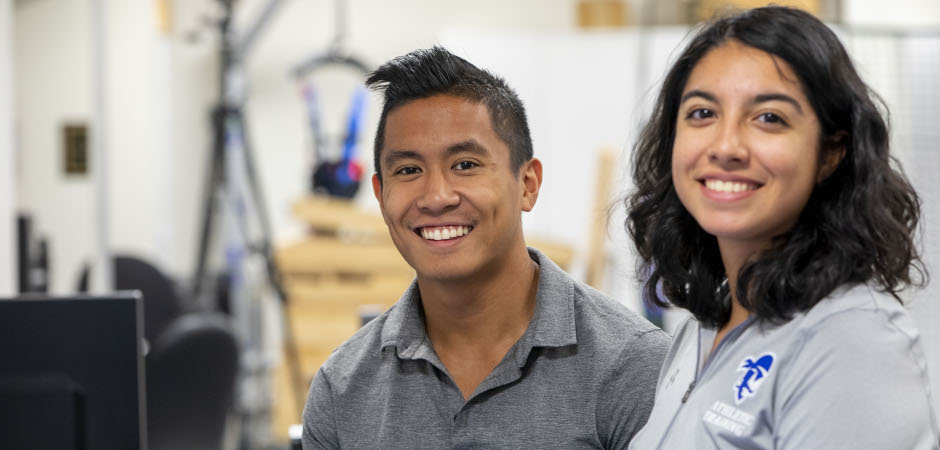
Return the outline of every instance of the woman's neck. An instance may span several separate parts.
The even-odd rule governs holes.
[[[714,351],[727,334],[750,317],[751,312],[742,306],[739,300],[738,285],[738,276],[742,266],[760,252],[770,247],[771,242],[746,242],[729,240],[718,238],[718,244],[722,260],[726,273],[730,297],[731,310],[728,321],[719,327],[711,351]]]

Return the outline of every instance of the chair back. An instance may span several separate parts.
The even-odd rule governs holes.
[[[144,335],[149,340],[154,340],[167,325],[183,313],[183,305],[174,283],[153,265],[141,259],[126,255],[116,255],[113,262],[114,270],[114,281],[116,290],[139,290],[143,294],[144,318]],[[79,283],[79,292],[87,292],[89,284],[90,268],[86,265],[82,270]]]
[[[206,313],[189,313],[175,320],[153,341],[146,357],[148,428],[149,449],[153,450],[174,449],[221,449],[227,416],[234,398],[239,351],[236,339],[222,316]]]

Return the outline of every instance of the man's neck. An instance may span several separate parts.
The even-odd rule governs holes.
[[[467,398],[475,387],[499,362],[526,330],[535,310],[539,271],[539,266],[530,258],[526,249],[522,246],[521,251],[512,253],[499,268],[472,280],[449,281],[423,280],[419,275],[418,283],[425,315],[427,332],[437,354]]]

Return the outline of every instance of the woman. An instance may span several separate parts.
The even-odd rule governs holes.
[[[654,111],[635,148],[633,176],[637,190],[627,199],[627,226],[642,259],[641,273],[649,275],[644,295],[659,305],[671,304],[688,310],[694,316],[680,326],[660,376],[654,408],[648,423],[631,444],[631,448],[851,448],[884,449],[937,448],[940,434],[932,407],[924,354],[916,329],[897,296],[900,290],[925,278],[913,238],[919,216],[919,199],[889,154],[887,126],[837,37],[812,15],[795,9],[765,6],[715,21],[697,33],[668,73]]]

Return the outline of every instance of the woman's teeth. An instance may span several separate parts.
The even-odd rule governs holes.
[[[721,192],[739,192],[757,189],[758,186],[754,184],[738,182],[709,179],[710,180],[705,180],[705,186],[710,190]]]
[[[446,226],[444,227],[427,227],[421,228],[420,233],[425,239],[432,240],[448,240],[463,236],[469,233],[474,228],[469,226]]]

